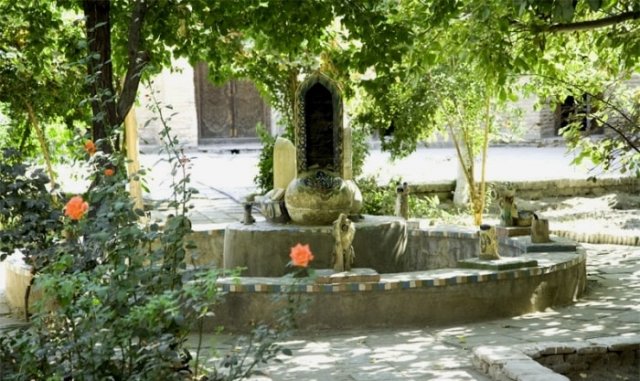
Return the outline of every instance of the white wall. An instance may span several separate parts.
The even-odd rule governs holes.
[[[173,110],[162,109],[165,119],[174,112],[178,113],[168,122],[173,134],[178,136],[180,143],[185,146],[197,146],[198,140],[198,127],[195,101],[194,72],[192,66],[184,59],[175,60],[173,69],[165,69],[157,76],[153,80],[152,86],[157,100],[164,106],[172,106]],[[152,121],[144,125],[155,116],[147,107],[150,103],[150,89],[141,85],[138,97],[140,103],[136,107],[136,112],[139,130],[140,143],[156,145],[160,143],[159,133],[162,129],[162,125],[159,120]]]

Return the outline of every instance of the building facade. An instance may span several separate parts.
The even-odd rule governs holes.
[[[163,127],[148,106],[153,105],[151,93],[161,106],[171,106],[173,110],[165,114],[173,114],[170,125],[174,134],[179,137],[180,143],[188,147],[202,146],[219,143],[250,142],[257,142],[256,124],[260,123],[274,135],[283,134],[283,128],[279,123],[278,113],[269,106],[251,82],[242,80],[233,80],[217,87],[207,79],[207,68],[205,64],[199,64],[193,67],[185,60],[177,60],[172,70],[166,69],[153,80],[152,89],[141,87],[139,104],[136,109],[141,144],[154,145],[160,144],[159,135]],[[567,123],[578,103],[581,107],[588,107],[588,99],[577,100],[569,96],[563,104],[553,108],[544,105],[540,110],[533,109],[538,98],[531,97],[518,100],[513,106],[520,109],[522,114],[518,121],[520,134],[515,138],[524,142],[534,142],[559,136],[558,131]],[[592,121],[584,120],[584,129],[590,133],[602,133],[602,128]],[[634,87],[640,87],[640,76],[634,76],[629,84]],[[436,141],[446,144],[448,139],[444,138]]]

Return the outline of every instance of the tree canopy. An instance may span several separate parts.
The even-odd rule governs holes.
[[[637,71],[640,54],[639,2],[631,0],[478,1],[454,0],[427,2],[416,0],[386,1],[308,1],[264,0],[227,1],[132,0],[22,3],[3,1],[0,52],[2,56],[2,100],[11,116],[25,112],[20,99],[33,99],[43,116],[86,117],[87,108],[79,107],[78,96],[89,94],[92,113],[92,135],[95,140],[119,135],[122,121],[135,100],[140,79],[170,65],[173,58],[186,56],[192,63],[207,61],[211,78],[219,82],[236,75],[252,79],[285,115],[292,106],[291,96],[299,74],[323,68],[342,83],[346,95],[356,100],[354,121],[372,131],[393,131],[392,138],[385,140],[383,147],[399,155],[415,149],[417,142],[444,127],[436,116],[443,111],[437,94],[464,98],[465,87],[450,88],[456,81],[437,81],[440,72],[456,79],[458,68],[464,68],[465,75],[483,86],[487,95],[501,103],[534,92],[543,104],[555,105],[570,95],[590,94],[597,107],[591,109],[600,124],[614,131],[596,151],[579,133],[566,133],[571,143],[586,148],[585,155],[610,167],[616,162],[625,169],[638,170],[638,126],[634,98],[612,91]],[[79,82],[78,61],[85,65],[89,80]],[[117,139],[104,146],[117,148]],[[613,119],[626,122],[615,126]]]

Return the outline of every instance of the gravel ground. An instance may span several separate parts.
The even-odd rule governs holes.
[[[531,200],[515,199],[519,210],[531,210],[541,217],[550,220],[550,230],[580,233],[588,235],[600,234],[613,236],[640,237],[640,194],[633,194],[618,192],[599,196],[565,197],[551,197],[538,200]],[[454,213],[441,218],[432,219],[428,224],[435,225],[440,223],[457,224],[472,226],[471,217],[466,213]],[[498,206],[492,205],[489,209],[489,213],[485,214],[483,222],[491,224],[499,223]],[[444,204],[443,209],[451,211],[451,205]]]

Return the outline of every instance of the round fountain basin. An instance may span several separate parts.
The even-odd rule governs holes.
[[[361,280],[356,273],[333,283],[311,278],[296,279],[284,276],[245,276],[219,279],[219,285],[227,294],[223,304],[206,324],[210,328],[220,324],[232,331],[246,331],[261,321],[274,322],[287,307],[287,294],[304,304],[307,312],[295,320],[300,329],[329,329],[406,326],[445,325],[513,316],[571,303],[583,293],[586,282],[586,255],[574,242],[555,236],[550,243],[532,243],[530,237],[514,237],[500,239],[499,253],[503,258],[497,261],[478,261],[478,235],[475,229],[455,227],[408,229],[404,220],[383,217],[374,224],[374,217],[368,222],[374,226],[388,226],[382,230],[361,234],[360,241],[354,242],[357,268],[365,267],[378,272],[380,277]],[[279,262],[268,271],[279,274],[288,261],[289,248],[297,243],[299,239],[313,236],[311,247],[317,257],[316,268],[330,269],[330,252],[333,242],[329,228],[274,225],[230,226],[225,235],[225,251],[228,239],[239,232],[265,231],[254,237],[255,252],[246,255],[240,265],[253,267],[252,263]],[[282,239],[267,261],[259,255],[271,249],[272,242],[267,239],[269,231],[294,238]],[[397,236],[407,238],[404,244],[398,245]],[[356,231],[356,240],[360,231],[367,231],[362,224]],[[225,267],[234,267],[228,260],[225,252]]]
[[[313,268],[332,268],[332,258],[334,243],[331,225],[309,226],[290,224],[281,224],[264,221],[249,225],[238,223],[228,225],[224,234],[223,266],[227,269],[244,268],[242,276],[278,277],[285,274],[291,248],[299,243],[308,244],[314,255]],[[402,218],[385,216],[366,216],[356,224],[356,232],[353,243],[356,267],[374,268],[379,272],[391,272],[402,271],[402,257],[406,251],[408,238],[406,221]]]

